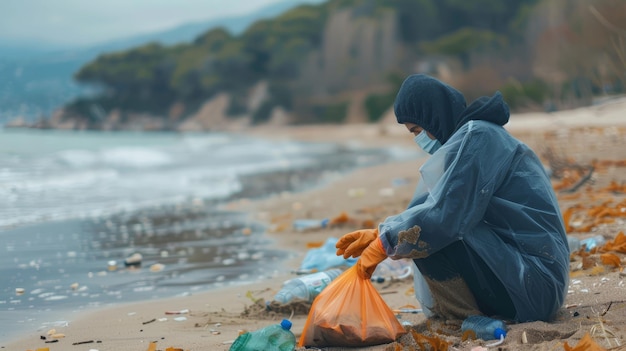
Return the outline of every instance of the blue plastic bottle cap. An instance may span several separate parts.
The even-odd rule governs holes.
[[[286,330],[290,330],[292,326],[292,322],[287,319],[283,319],[280,324],[282,328]]]
[[[383,277],[373,276],[371,279],[371,281],[378,283],[383,283],[385,282],[385,278]]]
[[[499,340],[500,339],[504,337],[506,337],[506,331],[500,328],[496,328],[494,332],[494,337]]]

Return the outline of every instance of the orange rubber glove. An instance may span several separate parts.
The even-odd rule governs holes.
[[[336,244],[337,252],[336,251],[337,256],[343,255],[345,259],[352,257],[356,257],[360,256],[365,248],[378,237],[378,229],[364,229],[348,233],[341,237]]]
[[[358,276],[365,279],[370,279],[378,264],[380,263],[388,257],[381,242],[380,237],[378,237],[368,245],[363,251],[361,256],[356,264]]]

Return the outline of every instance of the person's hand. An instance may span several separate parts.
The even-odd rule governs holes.
[[[364,229],[348,233],[341,237],[336,244],[337,252],[336,251],[337,256],[342,255],[346,259],[350,257],[356,257],[360,256],[365,248],[378,237],[378,229]]]
[[[362,254],[356,264],[357,274],[363,279],[370,279],[378,264],[384,260],[388,257],[385,251],[381,241],[379,237],[378,237],[373,241],[363,250]]]

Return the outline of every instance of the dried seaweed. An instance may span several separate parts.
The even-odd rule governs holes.
[[[447,351],[450,345],[448,342],[436,336],[428,336],[417,332],[413,330],[411,332],[414,339],[416,343],[422,351],[429,350],[426,346],[430,346],[430,351]]]

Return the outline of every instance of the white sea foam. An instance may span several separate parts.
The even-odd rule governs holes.
[[[115,170],[109,169],[104,170],[82,171],[71,173],[58,174],[46,176],[37,176],[14,181],[10,185],[10,187],[4,187],[0,189],[0,193],[9,189],[14,193],[40,192],[43,191],[60,192],[70,188],[77,188],[90,186],[104,182],[108,182],[119,177],[119,173]]]
[[[58,157],[60,161],[65,163],[68,165],[76,168],[87,167],[91,166],[97,162],[97,156],[95,152],[84,150],[66,150],[58,153]]]
[[[74,218],[87,218],[103,216],[120,211],[132,211],[146,207],[170,204],[195,199],[222,199],[242,190],[241,176],[254,174],[316,167],[329,159],[344,165],[336,147],[330,144],[301,143],[286,141],[272,141],[227,134],[192,134],[188,135],[160,133],[72,133],[57,131],[42,132],[8,131],[0,140],[0,199],[0,228],[25,223]],[[357,164],[370,162],[371,157],[351,157],[350,162]]]
[[[169,165],[172,161],[171,157],[164,152],[146,148],[136,148],[126,147],[124,148],[115,148],[106,150],[101,153],[101,158],[107,166],[114,166],[140,168],[146,168]]]

